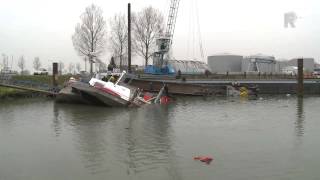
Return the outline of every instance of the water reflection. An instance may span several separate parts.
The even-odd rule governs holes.
[[[171,123],[172,123],[170,118],[173,107],[157,105],[152,105],[139,109],[135,111],[131,111],[129,115],[129,121],[127,130],[126,134],[127,150],[128,157],[126,162],[128,166],[127,173],[130,174],[143,173],[149,170],[162,168],[166,173],[168,177],[175,179],[181,179],[179,175],[178,169],[175,162],[176,156],[172,148],[172,140],[173,136],[172,132]]]
[[[52,127],[53,125],[54,132],[57,138],[59,136],[62,128],[61,129],[61,124],[59,111],[57,106],[55,103],[53,106],[53,122]]]
[[[0,129],[1,131],[5,131],[10,130],[13,126],[14,121],[13,114],[14,114],[12,108],[10,108],[10,104],[5,101],[0,103]]]
[[[175,179],[180,179],[178,171],[175,164],[176,157],[172,147],[172,131],[170,118],[173,107],[157,105],[146,106],[142,108],[135,109],[112,108],[81,106],[72,106],[57,104],[54,109],[53,130],[59,135],[64,122],[73,128],[75,146],[83,159],[84,165],[92,174],[106,173],[112,171],[119,171],[129,176],[137,174],[148,174],[156,169],[161,169],[166,172],[166,175]]]
[[[106,134],[108,134],[107,127],[108,122],[112,119],[113,114],[117,111],[116,109],[112,111],[108,109],[99,107],[84,106],[80,105],[72,105],[56,104],[54,110],[55,117],[54,122],[54,130],[59,129],[59,124],[63,123],[67,123],[72,129],[75,147],[79,152],[83,160],[85,168],[89,169],[90,173],[95,174],[103,172],[108,171],[107,165],[109,156],[105,156],[109,151],[108,149],[107,138]],[[59,119],[59,114],[63,114],[63,119]]]
[[[303,136],[305,131],[304,127],[305,119],[305,114],[304,109],[303,98],[299,98],[298,96],[297,101],[297,106],[296,104],[297,112],[296,116],[297,118],[295,124],[295,131],[297,136]]]
[[[320,146],[317,140],[319,133],[318,108],[320,104],[319,97],[315,98],[296,99],[296,97],[264,97],[263,101],[248,101],[242,104],[240,99],[219,99],[205,100],[201,98],[187,97],[179,99],[176,104],[167,106],[153,105],[135,109],[123,109],[88,106],[56,104],[50,101],[36,100],[32,99],[7,103],[0,102],[0,139],[1,143],[0,158],[0,179],[22,179],[28,177],[35,179],[198,179],[294,179],[310,179],[310,177],[320,177],[317,165],[319,161],[318,150]],[[193,153],[210,154],[215,157],[215,163],[207,166],[192,160]]]
[[[36,104],[40,106],[44,110],[48,107],[46,106],[51,106],[50,102],[46,99],[44,100],[40,98],[36,98],[32,99],[0,99],[0,130],[9,131],[16,126],[17,121],[20,119],[26,120],[24,115],[28,115],[23,113],[24,112],[33,112],[30,114],[35,114],[37,111],[33,108],[32,107]],[[49,117],[51,115],[45,114]]]

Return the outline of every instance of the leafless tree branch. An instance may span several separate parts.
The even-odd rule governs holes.
[[[126,58],[124,58],[127,51],[128,33],[127,29],[127,25],[126,16],[121,14],[117,14],[110,20],[110,24],[111,30],[109,40],[110,38],[110,45],[109,47],[113,54],[113,57],[118,58],[119,58],[119,65],[121,69],[122,67],[122,65],[127,64],[124,60]]]
[[[133,16],[133,32],[134,38],[133,45],[135,50],[137,54],[144,58],[145,62],[145,65],[148,65],[148,62],[150,58],[155,50],[156,46],[155,42],[157,36],[160,36],[163,31],[164,27],[164,20],[163,16],[160,12],[160,11],[151,7],[147,7]]]
[[[18,66],[21,70],[21,74],[23,74],[25,67],[25,61],[24,56],[21,56],[18,61]]]
[[[84,56],[88,57],[90,64],[90,72],[92,72],[93,57],[97,57],[97,58],[103,54],[105,50],[106,40],[106,22],[103,17],[101,8],[93,4],[86,8],[84,13],[80,16],[81,22],[77,24],[75,28],[75,32],[72,37],[73,46],[80,56]]]
[[[39,57],[35,57],[33,62],[33,66],[35,70],[39,70],[39,69],[41,66],[41,62]]]

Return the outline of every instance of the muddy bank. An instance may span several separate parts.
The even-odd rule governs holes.
[[[41,97],[45,97],[47,96],[41,93],[38,93],[29,91],[17,90],[16,89],[0,87],[0,99],[13,98],[24,98]]]

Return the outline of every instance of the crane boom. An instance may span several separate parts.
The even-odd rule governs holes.
[[[157,38],[156,43],[158,47],[157,51],[153,53],[153,65],[145,68],[145,73],[158,74],[167,74],[172,73],[167,64],[168,61],[170,57],[168,56],[171,47],[172,41],[173,36],[176,22],[178,9],[180,0],[171,0],[168,18],[167,21],[166,31],[163,37]]]
[[[166,33],[165,36],[170,39],[170,44],[172,44],[172,40],[175,28],[176,21],[177,17],[178,9],[180,0],[171,0],[170,9],[169,8],[169,13],[167,21]]]

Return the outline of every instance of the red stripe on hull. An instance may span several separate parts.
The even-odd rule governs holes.
[[[121,97],[118,93],[108,88],[105,88],[101,83],[97,83],[97,81],[94,85],[94,87],[104,92],[114,96]]]

